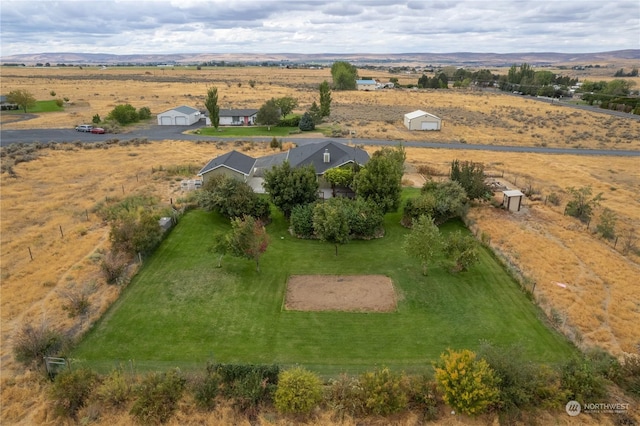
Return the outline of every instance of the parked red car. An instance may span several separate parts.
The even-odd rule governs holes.
[[[91,133],[96,134],[104,134],[105,132],[105,128],[95,127],[91,129]]]

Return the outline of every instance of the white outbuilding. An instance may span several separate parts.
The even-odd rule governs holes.
[[[187,106],[182,106],[165,111],[157,115],[157,119],[158,125],[180,125],[189,126],[199,121],[202,116],[200,110]]]
[[[503,193],[503,204],[502,202],[503,207],[509,211],[514,212],[518,212],[522,207],[523,200],[525,196],[521,191],[517,190],[504,190]]]
[[[429,113],[419,110],[415,111],[411,112],[404,115],[404,123],[406,127],[410,130],[440,130],[441,128],[442,122],[441,118]]]

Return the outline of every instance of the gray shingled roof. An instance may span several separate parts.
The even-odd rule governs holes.
[[[234,117],[232,116],[249,117],[254,115],[258,113],[258,109],[220,109],[219,112],[219,116],[222,117]]]
[[[316,173],[320,175],[325,173],[329,169],[338,167],[351,162],[355,162],[361,165],[367,164],[369,157],[367,152],[359,148],[352,147],[338,142],[330,141],[304,145],[291,149],[289,153],[288,160],[292,167],[297,167],[306,166],[310,164],[314,166]],[[324,163],[324,153],[329,152],[329,163]]]
[[[195,112],[199,112],[199,110],[188,106],[183,105],[183,106],[172,108],[160,114],[163,114],[169,111],[173,111],[174,110],[187,115],[193,114]]]
[[[241,173],[245,175],[249,175],[256,161],[254,158],[234,150],[213,159],[206,165],[202,168],[198,174],[200,176],[219,167],[226,167],[230,169]]]

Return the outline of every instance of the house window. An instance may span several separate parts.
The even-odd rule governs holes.
[[[238,116],[232,116],[232,123],[235,124],[240,124],[240,117]]]

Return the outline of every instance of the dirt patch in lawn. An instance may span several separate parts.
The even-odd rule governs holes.
[[[288,282],[285,303],[285,309],[303,311],[326,311],[379,312],[390,312],[396,310],[396,297],[392,280],[388,277],[383,275],[292,275]]]

